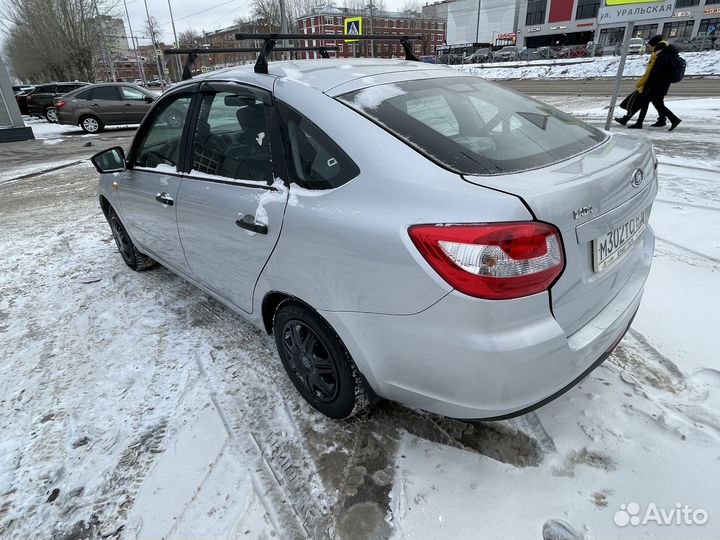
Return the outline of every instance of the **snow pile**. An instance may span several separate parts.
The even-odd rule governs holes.
[[[551,60],[543,60],[497,64],[475,64],[451,66],[459,70],[472,73],[487,79],[582,79],[602,77],[612,77],[616,75],[620,59],[620,56],[606,56],[593,59],[585,59],[569,60],[565,59]],[[706,51],[704,52],[680,53],[687,63],[686,76],[697,76],[720,75],[720,51]],[[640,77],[644,72],[650,55],[628,55],[623,74],[627,77]]]

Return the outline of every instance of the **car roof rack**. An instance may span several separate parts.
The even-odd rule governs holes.
[[[184,54],[188,55],[183,71],[182,80],[187,80],[192,78],[192,67],[199,54],[245,53],[263,53],[264,48],[242,47],[237,48],[187,48],[167,49],[162,51],[164,55],[177,55]],[[339,51],[339,46],[316,46],[314,47],[288,47],[270,48],[275,52],[296,52],[313,51],[318,52],[322,58],[330,58],[328,53],[332,51]],[[257,62],[255,71],[257,72]]]
[[[293,34],[271,33],[237,33],[234,38],[239,41],[244,40],[264,40],[264,45],[258,57],[255,67],[255,72],[268,74],[268,57],[271,52],[281,50],[274,48],[278,40],[354,40],[358,41],[369,40],[399,40],[404,50],[406,60],[415,61],[419,61],[412,51],[409,44],[411,40],[420,40],[424,39],[424,35],[369,35],[347,34]]]

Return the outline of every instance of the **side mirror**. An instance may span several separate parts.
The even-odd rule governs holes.
[[[146,102],[150,103],[156,100],[155,99],[155,98],[151,96],[147,96],[147,94],[144,99]]]
[[[91,159],[91,160],[97,171],[102,174],[106,173],[123,172],[126,168],[126,164],[124,151],[122,147],[116,146],[96,154]]]

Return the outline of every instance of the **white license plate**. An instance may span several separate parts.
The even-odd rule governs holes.
[[[642,234],[646,227],[647,219],[647,210],[643,211],[622,224],[614,228],[608,233],[593,240],[593,260],[595,272],[600,272],[616,261],[624,254],[631,249],[634,244],[641,238]]]

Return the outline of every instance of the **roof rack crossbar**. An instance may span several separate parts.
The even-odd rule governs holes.
[[[262,51],[262,48],[252,47],[239,47],[237,48],[192,48],[168,49],[162,51],[164,55],[206,54],[241,53],[258,53]],[[273,48],[273,52],[303,52],[307,51],[311,52],[333,51],[339,51],[340,46],[317,46],[313,47],[277,47]]]
[[[422,34],[411,35],[379,35],[373,34],[369,35],[327,34],[291,34],[269,33],[250,34],[248,33],[237,33],[234,38],[239,41],[244,40],[302,40],[354,40],[358,41],[369,40],[421,40],[425,38]]]

